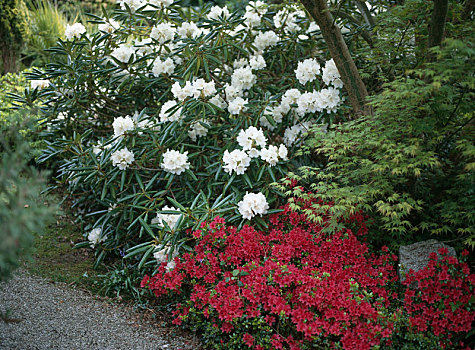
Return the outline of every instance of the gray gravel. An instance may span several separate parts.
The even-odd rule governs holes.
[[[23,350],[84,349],[90,350],[97,349],[164,349],[168,350],[196,348],[184,339],[172,334],[165,335],[152,325],[137,321],[131,311],[123,307],[98,300],[82,291],[62,284],[55,284],[22,271],[9,282],[0,284],[0,312],[4,315],[9,309],[8,322],[3,322],[0,318],[0,349],[7,350],[19,349]]]

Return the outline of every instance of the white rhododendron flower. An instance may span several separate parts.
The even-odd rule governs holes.
[[[48,87],[50,85],[50,81],[45,79],[41,80],[31,80],[30,84],[32,89],[38,88],[38,90]]]
[[[118,0],[118,2],[120,5],[122,10],[126,10],[126,4],[132,11],[136,11],[139,8],[146,5],[146,1],[144,0]]]
[[[265,147],[267,140],[263,133],[262,129],[257,129],[254,125],[245,130],[241,130],[237,138],[239,145],[245,150],[250,150],[256,146]]]
[[[170,229],[174,229],[180,217],[180,210],[174,207],[171,207],[165,206],[160,210],[163,211],[175,211],[179,213],[170,214],[158,213],[157,214],[156,218],[152,219],[151,223],[156,224],[161,227],[165,227],[165,223],[167,224]]]
[[[224,109],[227,107],[227,103],[226,102],[221,96],[217,95],[216,95],[209,99],[209,102],[222,109]]]
[[[279,147],[278,154],[281,159],[285,161],[286,160],[288,160],[288,150],[286,146],[282,144]]]
[[[176,31],[176,27],[175,29],[171,24],[167,22],[163,22],[153,27],[150,36],[151,38],[156,40],[161,44],[163,44],[173,39],[175,35]]]
[[[343,83],[341,80],[340,75],[335,64],[333,59],[327,61],[322,71],[322,78],[324,82],[328,85],[332,84],[333,86],[337,88],[341,88],[343,87]]]
[[[166,8],[167,7],[171,5],[174,1],[175,0],[148,0],[149,3],[158,7]]]
[[[238,204],[238,208],[240,213],[244,218],[249,220],[256,215],[260,215],[261,216],[267,213],[269,206],[265,197],[261,192],[257,193],[250,193],[246,192],[246,194],[243,198]]]
[[[251,89],[254,84],[256,83],[257,79],[256,75],[254,75],[251,68],[249,67],[242,67],[244,68],[239,68],[234,71],[231,77],[231,85],[241,90],[247,90]]]
[[[124,148],[115,152],[111,155],[111,159],[113,163],[113,165],[118,167],[121,170],[125,170],[129,165],[133,163],[134,159],[134,154],[127,149],[127,147]]]
[[[296,77],[302,85],[304,85],[308,82],[311,82],[315,80],[317,76],[320,72],[320,66],[316,60],[317,59],[307,59],[302,62],[298,62],[298,66],[296,70],[295,69]]]
[[[161,61],[158,57],[154,62],[152,70],[152,72],[155,77],[159,77],[161,73],[162,74],[169,74],[169,75],[173,73],[175,68],[175,64],[174,62],[171,58],[167,58],[165,61]]]
[[[207,97],[211,96],[215,94],[217,90],[216,89],[214,81],[206,82],[204,79],[200,78],[194,81],[191,85],[193,90],[193,97],[197,98],[202,97]]]
[[[108,33],[112,33],[116,30],[120,28],[120,23],[115,20],[111,18],[109,19],[104,18],[102,19],[106,22],[98,25],[99,32],[100,31]]]
[[[177,175],[179,175],[185,171],[185,170],[190,168],[190,164],[188,161],[188,155],[187,157],[188,152],[181,153],[177,151],[173,150],[168,150],[167,148],[167,152],[163,155],[163,161],[160,166],[167,172]]]
[[[250,164],[251,159],[245,151],[239,150],[235,150],[230,153],[226,149],[223,156],[223,161],[225,164],[223,167],[225,172],[231,174],[234,170],[238,176],[244,174]]]
[[[340,93],[339,95],[339,90],[336,89],[332,87],[330,87],[326,89],[322,89],[319,93],[323,108],[327,110],[327,113],[335,113],[341,102]]]
[[[264,57],[261,55],[257,55],[255,56],[251,56],[249,60],[249,66],[254,70],[260,70],[265,68],[266,67],[266,63]]]
[[[151,53],[152,51],[152,47],[149,45],[152,43],[152,39],[150,38],[146,38],[142,40],[136,40],[134,46],[136,54],[137,53],[140,55],[146,55]]]
[[[178,35],[182,38],[195,38],[201,35],[203,31],[193,22],[184,22],[178,29]]]
[[[171,245],[167,244],[166,246],[161,249],[155,252],[154,252],[153,256],[157,261],[159,264],[163,263],[167,263],[166,270],[167,271],[169,271],[175,268],[176,264],[174,260],[174,258],[178,256],[178,253],[176,249],[173,252],[171,256],[171,261],[168,261],[169,256],[171,251]],[[156,246],[157,250],[160,247]]]
[[[131,57],[134,52],[134,49],[126,44],[121,44],[121,45],[112,51],[111,56],[115,58],[119,61],[124,63],[128,63]]]
[[[286,147],[282,145],[278,148],[275,146],[271,145],[267,148],[263,148],[260,153],[262,160],[266,161],[271,166],[272,166],[276,165],[280,158],[282,160],[287,160],[288,151]]]
[[[191,128],[188,132],[189,137],[194,141],[196,141],[197,137],[202,137],[207,135],[208,131],[208,129],[204,126],[203,126],[201,122],[205,123],[207,121],[203,120],[199,120],[201,121],[196,121],[191,124]]]
[[[228,105],[228,109],[229,113],[233,115],[237,115],[246,110],[247,109],[245,106],[248,102],[247,98],[245,101],[244,99],[240,97],[236,97],[234,100],[230,101]]]
[[[309,130],[310,126],[310,122],[302,122],[286,129],[284,133],[284,143],[289,147],[296,143],[298,141],[300,141],[301,136],[307,132]]]
[[[124,117],[121,117],[115,118],[113,123],[114,135],[116,137],[121,136],[126,132],[134,129],[134,121],[128,116]]]
[[[267,5],[265,2],[258,0],[256,1],[249,1],[249,2],[245,9],[246,9],[246,12],[253,12],[258,14],[261,15],[261,16],[266,14],[268,10]]]
[[[86,33],[86,29],[83,24],[79,23],[74,23],[73,25],[69,25],[69,23],[66,27],[65,34],[64,34],[66,39],[69,40],[76,38],[80,38],[82,34]]]
[[[266,31],[268,32],[260,32],[255,38],[253,43],[254,45],[258,50],[258,51],[262,51],[269,47],[275,46],[279,40],[279,38],[275,32],[271,31]]]
[[[169,100],[162,105],[159,116],[161,122],[168,122],[179,121],[183,119],[185,115],[182,115],[182,107],[175,109],[175,106],[177,106],[177,102],[174,100]]]
[[[311,21],[308,28],[306,32],[309,34],[319,31],[320,31],[320,28],[315,21]]]
[[[234,100],[239,97],[242,97],[243,94],[243,90],[235,86],[226,84],[225,87],[226,100],[229,102]]]
[[[95,228],[89,232],[87,237],[90,243],[90,247],[94,248],[96,244],[98,244],[102,242],[107,238],[105,236],[101,238],[102,233],[102,229],[100,228]]]
[[[226,6],[222,7],[218,6],[213,6],[207,16],[208,16],[208,19],[213,20],[217,20],[221,17],[225,19],[227,19],[230,15],[230,13],[227,7]]]

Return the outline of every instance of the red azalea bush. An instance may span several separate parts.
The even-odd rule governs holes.
[[[141,286],[150,288],[157,297],[164,295],[178,295],[185,301],[177,307],[175,323],[189,322],[193,326],[200,323],[204,337],[215,346],[224,348],[283,349],[306,349],[324,346],[363,350],[389,341],[392,335],[393,323],[388,311],[390,294],[388,285],[398,279],[391,263],[397,258],[387,253],[387,249],[378,256],[369,253],[367,245],[359,241],[353,232],[347,229],[330,234],[324,233],[320,225],[310,222],[305,215],[291,210],[287,204],[282,212],[271,216],[268,230],[264,233],[246,225],[240,230],[226,224],[224,219],[217,217],[211,223],[202,223],[202,229],[192,233],[198,241],[193,251],[175,259],[176,267],[168,272],[163,263],[153,277],[145,276]],[[361,215],[355,215],[350,220],[360,224],[359,234],[363,234],[366,229]],[[309,203],[303,206],[308,211],[315,203]]]
[[[471,274],[467,263],[463,261],[468,252],[463,251],[461,261],[452,256],[447,256],[448,252],[446,248],[439,249],[440,259],[435,252],[430,254],[430,261],[427,267],[417,272],[410,270],[404,283],[407,287],[405,294],[405,309],[408,313],[410,326],[414,332],[422,332],[435,335],[441,347],[454,347],[453,339],[458,333],[471,331],[475,316],[474,308],[475,300],[475,274]],[[417,288],[410,288],[411,285],[417,285]]]

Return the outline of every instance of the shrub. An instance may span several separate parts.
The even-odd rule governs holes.
[[[304,153],[310,155],[319,163],[317,167],[309,167],[291,178],[304,180],[320,200],[333,202],[332,208],[321,207],[320,214],[328,210],[337,218],[343,218],[361,209],[374,220],[375,225],[371,237],[372,241],[395,246],[420,239],[427,235],[448,235],[473,247],[475,234],[475,209],[473,200],[474,166],[473,129],[474,91],[473,40],[462,40],[447,39],[442,47],[431,50],[438,59],[422,68],[407,72],[407,76],[399,78],[386,85],[385,91],[371,99],[376,115],[332,126],[325,130],[315,127],[303,149]]]
[[[181,251],[189,248],[189,237],[184,234],[187,228],[197,229],[201,223],[218,215],[225,216],[230,223],[240,226],[249,218],[262,225],[259,216],[279,206],[282,200],[278,191],[268,185],[302,162],[294,153],[310,123],[326,123],[342,116],[341,81],[332,61],[327,61],[325,52],[315,56],[315,51],[321,43],[318,30],[299,6],[267,5],[259,1],[249,3],[244,16],[219,7],[185,8],[167,1],[150,1],[146,7],[133,6],[138,2],[123,1],[119,10],[92,19],[99,25],[99,32],[89,33],[79,22],[67,28],[64,40],[49,51],[55,56],[44,72],[36,71],[28,76],[36,88],[32,88],[16,100],[30,106],[40,102],[49,126],[49,144],[41,160],[56,161],[59,183],[66,185],[78,208],[87,212],[89,242],[83,243],[97,249],[97,264],[107,256],[126,257],[134,267],[155,263],[150,257],[168,244]],[[261,199],[257,207],[253,206],[252,194]]]
[[[193,250],[169,263],[163,262],[154,276],[145,276],[141,285],[152,290],[157,297],[172,296],[181,302],[177,307],[174,323],[179,324],[185,323],[203,332],[205,344],[218,348],[247,349],[283,349],[311,349],[323,347],[353,349],[369,349],[376,345],[383,344],[392,337],[393,324],[388,311],[390,297],[389,287],[397,278],[391,262],[397,258],[384,252],[379,256],[369,253],[367,245],[358,241],[357,235],[346,229],[330,234],[323,233],[322,226],[309,221],[307,215],[292,211],[287,204],[280,213],[270,216],[268,228],[264,231],[256,231],[253,227],[246,225],[239,230],[226,224],[224,219],[217,217],[209,223],[202,223],[201,228],[191,233],[198,242]],[[361,229],[359,236],[365,233],[363,218],[357,214],[350,218]],[[310,211],[312,206],[324,203],[299,203]]]
[[[42,205],[39,193],[44,185],[44,177],[32,168],[27,166],[29,144],[23,140],[16,129],[12,128],[8,131],[13,134],[8,137],[9,141],[15,139],[14,148],[10,148],[10,142],[6,143],[4,139],[6,133],[0,134],[0,140],[3,150],[0,154],[0,242],[0,282],[10,277],[13,270],[19,266],[21,258],[26,258],[30,256],[33,243],[33,232],[40,232],[52,213],[54,208],[48,208]]]
[[[436,346],[452,348],[458,345],[460,340],[464,340],[466,334],[472,330],[472,325],[475,318],[474,305],[475,275],[470,273],[469,265],[449,255],[446,248],[439,249],[440,259],[436,252],[431,253],[430,261],[427,267],[416,272],[411,270],[403,284],[408,287],[405,292],[404,306],[409,318],[410,332],[434,335]],[[463,251],[462,258],[467,255],[469,251]],[[410,288],[411,284],[417,284],[416,288]]]

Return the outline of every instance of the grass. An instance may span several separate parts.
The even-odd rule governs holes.
[[[87,248],[73,249],[74,245],[85,240],[82,235],[80,226],[74,222],[74,217],[68,209],[66,204],[62,210],[56,214],[56,220],[45,228],[44,232],[39,233],[35,233],[34,253],[32,259],[26,263],[26,267],[29,272],[55,282],[62,282],[82,288],[90,291],[94,294],[99,294],[101,285],[99,281],[99,274],[105,271],[93,270],[94,256],[93,251]],[[57,196],[50,196],[45,203],[53,203],[59,201]]]

